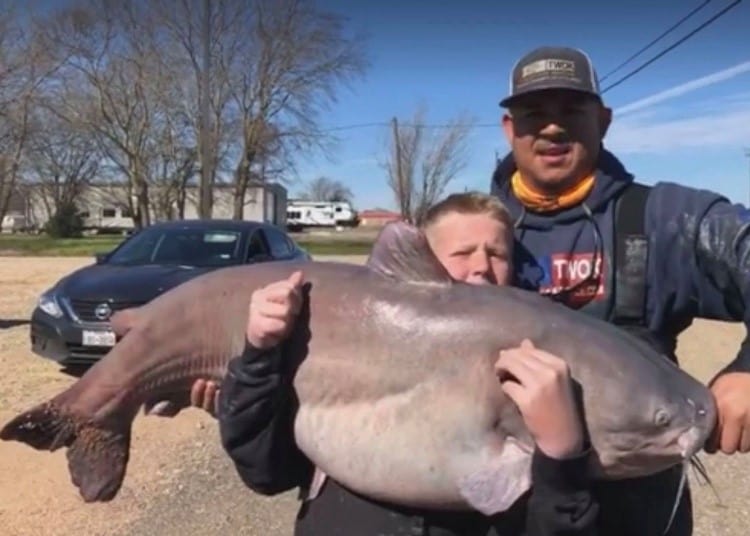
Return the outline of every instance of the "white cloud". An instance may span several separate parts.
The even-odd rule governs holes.
[[[750,92],[745,91],[674,104],[667,107],[657,105],[664,102],[731,79],[750,71],[750,60],[638,100],[614,110],[614,119],[606,140],[608,146],[619,153],[661,153],[682,149],[696,149],[712,147],[741,146],[750,143]]]
[[[726,69],[693,80],[644,98],[614,110],[615,116],[621,116],[628,113],[653,106],[664,101],[678,97],[686,94],[733,78],[750,71],[750,60]]]
[[[733,100],[725,101],[724,106],[717,106],[711,111],[705,110],[680,119],[659,120],[657,115],[641,114],[614,120],[606,139],[607,146],[620,153],[660,153],[681,149],[696,149],[727,146],[739,147],[750,143],[750,95],[736,95]]]

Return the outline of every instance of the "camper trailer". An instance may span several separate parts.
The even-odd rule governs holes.
[[[349,202],[290,200],[287,205],[287,228],[292,231],[297,231],[311,227],[355,227],[358,222],[357,214]]]

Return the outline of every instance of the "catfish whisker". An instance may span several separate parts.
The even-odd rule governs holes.
[[[684,489],[685,483],[687,479],[687,473],[688,465],[690,462],[689,458],[682,463],[682,467],[681,476],[675,499],[671,514],[669,520],[663,534],[667,534],[674,520],[675,515]]]
[[[701,486],[707,484],[711,485],[711,480],[708,474],[707,470],[705,466],[697,455],[694,455],[689,458],[689,462],[693,470],[694,476]],[[700,482],[699,475],[703,480],[703,482]]]
[[[713,484],[706,468],[702,461],[698,458],[697,453],[689,458],[689,462],[693,469],[694,473],[698,473],[704,479],[706,484],[710,486],[717,500],[719,506],[723,507],[727,506],[723,502],[717,490]]]

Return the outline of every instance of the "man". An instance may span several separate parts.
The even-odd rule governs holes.
[[[586,461],[590,451],[584,441],[583,427],[573,399],[566,362],[525,342],[521,347],[503,352],[495,365],[499,375],[516,377],[519,381],[504,381],[504,389],[518,406],[537,447],[532,468],[533,490],[509,511],[492,520],[474,512],[461,513],[429,512],[399,507],[361,497],[328,478],[317,498],[303,505],[295,525],[295,535],[373,535],[420,534],[432,536],[485,535],[493,524],[509,535],[592,534],[598,510],[590,492]],[[283,356],[283,342],[300,307],[303,274],[298,273],[255,292],[250,304],[246,350],[232,362],[220,391],[219,416],[222,443],[245,483],[258,493],[273,495],[295,487],[310,488],[313,467],[294,444],[292,422],[295,409],[290,375]],[[492,196],[469,193],[450,196],[430,210],[423,228],[431,248],[454,279],[474,284],[508,284],[512,251],[512,223],[505,208]],[[194,390],[194,405],[213,403],[213,390],[207,392],[204,384],[199,382]]]
[[[664,182],[649,188],[637,185],[621,163],[602,146],[613,112],[603,104],[594,67],[584,51],[561,47],[541,47],[526,54],[512,68],[509,95],[499,103],[506,109],[501,123],[512,152],[498,163],[491,181],[491,192],[504,201],[515,221],[516,252],[514,258],[515,285],[540,292],[568,306],[632,329],[675,361],[676,338],[696,317],[750,322],[747,300],[750,296],[750,212],[715,193]],[[668,518],[677,489],[678,471],[669,471],[655,478],[622,483],[602,491],[602,518],[609,519],[626,534],[656,534]],[[719,423],[705,450],[709,452],[749,452],[750,443],[750,346],[747,339],[735,359],[710,382],[719,410]],[[689,492],[685,491],[675,525],[669,534],[683,536],[693,532]],[[606,492],[617,493],[617,499],[606,500]]]

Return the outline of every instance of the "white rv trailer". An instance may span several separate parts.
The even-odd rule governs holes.
[[[357,214],[349,202],[289,200],[287,204],[287,212],[286,216],[287,226],[290,230],[300,230],[306,227],[355,227],[358,222]]]

